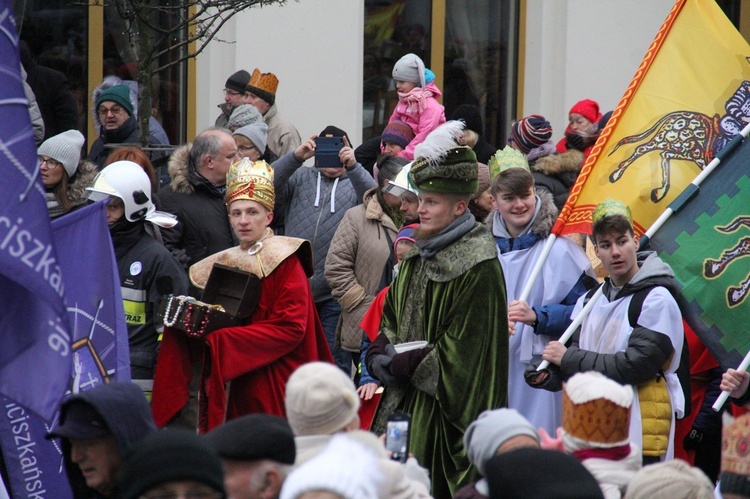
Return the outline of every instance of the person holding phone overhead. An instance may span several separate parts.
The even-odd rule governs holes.
[[[274,171],[274,187],[276,192],[275,217],[283,219],[284,235],[310,240],[313,248],[314,262],[314,274],[310,281],[315,302],[330,347],[336,363],[347,375],[351,375],[351,355],[334,345],[337,324],[342,308],[333,298],[324,274],[326,258],[334,234],[346,211],[362,202],[365,192],[378,186],[372,176],[356,161],[352,147],[346,132],[334,126],[328,126],[318,135],[314,136],[272,164]],[[304,162],[316,155],[317,147],[315,139],[321,137],[343,139],[343,146],[338,153],[339,166],[318,168],[300,168]]]

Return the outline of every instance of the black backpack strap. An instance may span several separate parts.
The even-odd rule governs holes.
[[[647,288],[635,292],[632,296],[628,310],[628,318],[630,326],[634,329],[638,324],[638,319],[641,313],[643,305],[648,294],[653,288]]]
[[[600,284],[597,286],[595,286],[587,291],[587,292],[584,299],[583,306],[585,307],[588,303],[599,287],[603,285],[604,284]]]

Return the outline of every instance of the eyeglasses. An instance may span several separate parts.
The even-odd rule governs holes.
[[[228,89],[224,89],[224,94],[228,96],[238,96],[243,95],[241,94],[243,93]]]
[[[254,145],[241,145],[237,147],[240,152],[247,152],[252,150],[257,149]]]
[[[51,158],[46,158],[42,156],[38,156],[38,161],[40,166],[44,165],[46,162],[47,166],[48,171],[49,170],[53,170],[57,168],[57,167],[61,165],[61,163]]]
[[[116,106],[112,106],[114,107],[108,108],[100,107],[97,112],[99,116],[103,118],[106,117],[111,112],[113,116],[117,116],[122,113],[124,109],[122,107]]]

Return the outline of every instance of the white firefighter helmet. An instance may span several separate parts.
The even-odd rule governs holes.
[[[131,161],[117,161],[107,166],[97,175],[92,186],[86,189],[91,192],[89,199],[93,201],[98,201],[113,196],[121,199],[124,204],[124,215],[128,221],[133,222],[147,220],[163,227],[171,227],[175,225],[176,221],[174,216],[166,213],[156,211],[151,199],[151,182],[148,176],[141,166]]]
[[[383,190],[388,193],[392,194],[396,196],[400,196],[405,193],[408,192],[418,195],[419,193],[417,188],[410,180],[409,174],[413,163],[409,163],[404,166],[394,179],[388,181]]]

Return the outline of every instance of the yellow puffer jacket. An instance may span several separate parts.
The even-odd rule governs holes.
[[[664,376],[657,375],[657,377],[637,386],[638,397],[641,415],[642,431],[642,455],[647,456],[653,456],[657,457],[666,454],[668,446],[672,414],[671,399]],[[662,368],[662,372],[668,368],[674,354],[671,354]]]

